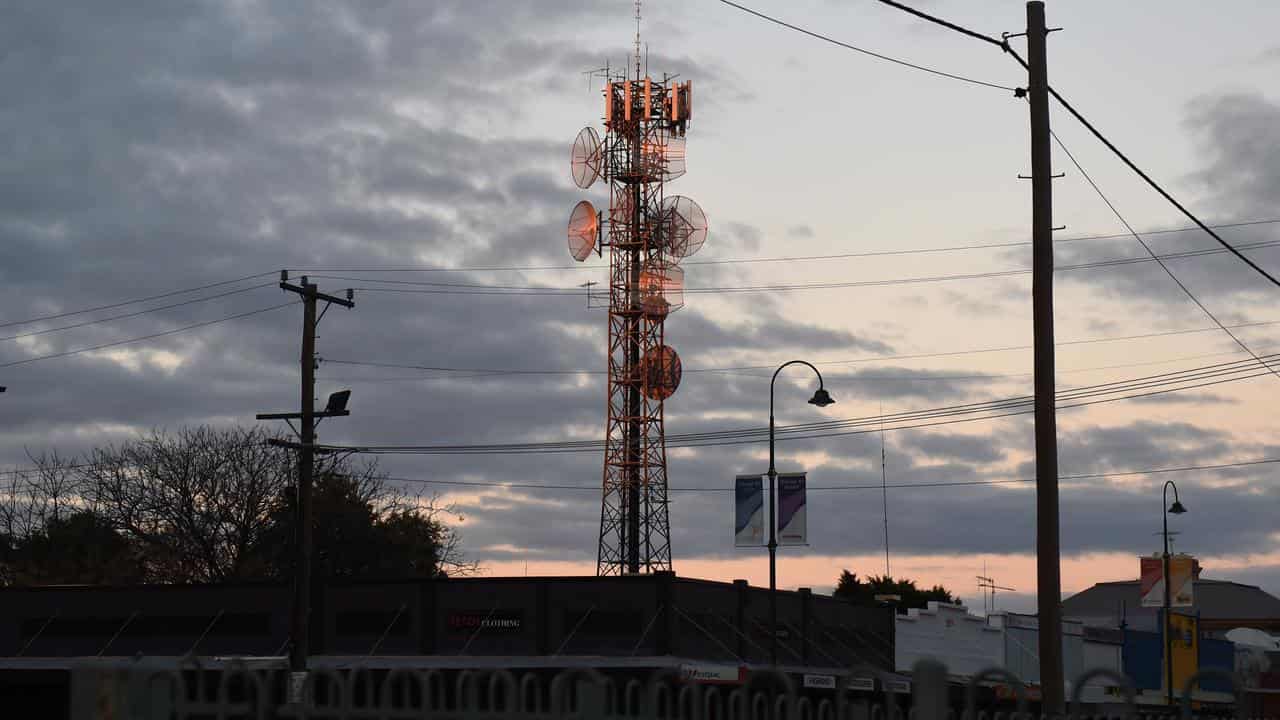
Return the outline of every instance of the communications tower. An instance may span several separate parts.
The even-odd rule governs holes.
[[[635,73],[604,70],[604,139],[590,125],[579,132],[571,151],[574,183],[585,190],[601,177],[609,186],[610,204],[606,214],[584,199],[573,208],[568,227],[569,251],[576,260],[583,261],[594,251],[600,256],[609,248],[606,446],[604,456],[597,575],[615,575],[672,570],[663,418],[664,402],[677,390],[681,376],[681,362],[675,350],[664,343],[664,326],[668,315],[683,306],[684,272],[678,263],[701,248],[707,237],[707,219],[700,207],[687,197],[666,194],[666,184],[685,173],[685,135],[691,115],[691,81],[680,83],[668,75],[659,80],[641,74],[638,34]]]

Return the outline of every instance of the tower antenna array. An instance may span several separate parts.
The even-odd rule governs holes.
[[[665,319],[683,305],[684,271],[678,263],[701,248],[707,237],[707,219],[700,207],[688,197],[665,194],[666,184],[685,173],[685,135],[691,115],[691,82],[676,83],[671,75],[659,80],[641,75],[638,1],[635,78],[626,71],[606,73],[604,89],[604,136],[590,126],[580,131],[573,145],[571,164],[574,182],[585,190],[601,177],[609,186],[610,204],[607,212],[598,212],[588,200],[579,202],[569,217],[568,242],[571,255],[578,260],[609,250],[606,441],[602,477],[602,496],[597,575],[615,575],[672,570],[663,405],[679,386],[682,368],[677,352],[664,343]]]

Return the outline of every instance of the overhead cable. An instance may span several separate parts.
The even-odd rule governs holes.
[[[731,258],[680,261],[681,266],[794,262],[933,254],[1030,246],[1031,241],[1014,241],[999,243],[981,243],[964,245],[867,251],[816,255]],[[288,268],[289,272],[305,273],[357,272],[362,273],[404,273],[537,271],[604,270],[609,266],[577,263],[561,265],[501,265],[448,267],[442,266],[382,266],[372,267],[350,266],[323,266],[300,268]],[[1117,233],[1055,238],[1054,245],[1087,241],[1106,240],[1131,237],[1129,233]],[[1280,224],[1280,218],[1214,224],[1214,228],[1221,229]],[[1199,230],[1195,226],[1142,230],[1143,235],[1171,234]]]
[[[35,331],[30,331],[5,337],[0,337],[0,341],[6,341],[41,335],[68,330],[125,319],[185,306],[196,304],[267,287],[275,286],[276,282],[260,284],[207,296],[174,303],[124,314],[84,321],[77,323]]]
[[[1224,248],[1273,284],[1280,288],[1280,281],[1229,243],[1175,198],[1144,171],[1102,133],[1053,87],[1049,86],[1045,89],[1067,111],[1114,154],[1153,189]],[[1007,38],[998,40],[992,37],[955,24],[892,0],[879,1],[931,22],[980,40],[993,44],[1012,56],[1024,69],[1030,70],[1028,62],[1009,45]]]
[[[881,423],[891,423],[885,430],[901,430],[1007,417],[1031,412],[1032,396],[1019,396],[990,401],[970,403],[897,413],[790,425],[775,428],[778,440],[830,437],[875,432]],[[1158,395],[1248,379],[1269,373],[1269,363],[1276,362],[1280,354],[1264,356],[1260,362],[1252,359],[1212,365],[1064,390],[1057,394],[1058,408],[1062,409]],[[496,454],[562,452],[597,452],[605,445],[599,440],[564,441],[475,445],[324,446],[331,451],[383,454]],[[704,432],[667,434],[667,447],[696,447],[756,443],[768,438],[768,428],[751,427]]]
[[[1136,232],[1114,204],[1107,196],[1066,146],[1056,133],[1049,131],[1056,143],[1101,199],[1147,253],[1192,302],[1233,341],[1245,352],[1256,359],[1259,359],[1258,355],[1235,334],[1222,323],[1189,288],[1184,282],[1177,277],[1160,256],[1156,255],[1142,237]],[[1272,368],[1273,373],[1280,379],[1280,374]]]
[[[318,274],[315,278],[357,283],[364,282],[379,283],[371,286],[356,285],[353,289],[366,292],[404,294],[492,295],[569,297],[582,297],[584,290],[582,286],[510,285],[499,284],[365,278],[346,275]],[[972,280],[994,279],[1032,274],[1031,269],[1011,269],[1006,270],[927,276],[905,277],[873,280],[820,282],[764,285],[685,287],[684,294],[741,294],[896,286]],[[1055,268],[1055,272],[1063,272],[1157,262],[1162,259],[1175,259],[1195,257],[1225,253],[1222,249],[1211,248],[1168,253],[1156,257],[1131,257],[1059,266]],[[1254,242],[1243,246],[1248,249],[1280,246],[1280,240]]]
[[[781,20],[728,0],[719,0],[724,4],[783,27],[832,44],[847,49],[882,60],[939,76],[981,86],[1013,92],[1014,88],[999,84],[976,79],[920,65],[864,49],[835,39],[830,37]]]
[[[450,373],[467,373],[475,376],[498,375],[587,375],[606,374],[607,370],[595,370],[565,368],[521,369],[487,368],[384,362],[337,358],[322,358],[322,362],[331,364],[417,370]],[[937,358],[1033,349],[1031,345],[1011,345],[961,350],[906,354],[871,356],[847,359],[813,361],[817,366],[840,365]],[[1214,332],[1218,327],[1208,327],[1117,336],[1059,341],[1054,344],[1061,347]],[[713,367],[692,367],[682,369],[686,373],[715,372],[713,373],[774,369],[778,363],[768,364]],[[1262,321],[1228,325],[1234,329],[1280,325],[1280,321]],[[1101,367],[1092,369],[1106,369],[1155,363],[1135,363],[1131,365]],[[1186,359],[1216,356],[1220,354],[1214,353],[1201,356],[1192,356]]]
[[[52,359],[92,352],[185,332],[217,324],[260,314],[297,304],[301,301],[294,301],[272,306],[184,326],[170,330],[93,346],[32,357],[0,364],[0,368],[7,368]]]
[[[51,314],[20,320],[0,323],[0,328],[33,323],[104,310],[112,309],[174,296],[237,283],[277,274],[277,270],[273,270],[242,277],[159,294],[125,301]]]
[[[814,492],[895,489],[943,488],[984,486],[1034,483],[1034,477],[1022,478],[958,481],[916,482],[884,485],[880,484],[850,485],[810,485],[806,489]],[[1209,471],[1280,463],[1280,458],[1261,458],[1252,460],[1226,463],[1152,468],[1110,472],[1061,475],[1062,480],[1104,479],[1108,478],[1196,471]],[[580,491],[600,492],[599,485],[544,484],[534,483],[511,483],[496,481],[474,481],[413,478],[389,476],[385,480],[418,484],[529,490]],[[735,493],[734,487],[704,487],[670,487],[668,492],[701,493]]]

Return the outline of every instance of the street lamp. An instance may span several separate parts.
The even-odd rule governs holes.
[[[823,386],[822,376],[815,366],[803,360],[792,360],[781,365],[772,376],[770,387],[769,451],[769,537],[768,541],[770,582],[770,614],[771,622],[770,657],[771,665],[777,666],[777,624],[776,567],[776,552],[777,548],[776,531],[776,489],[775,440],[774,395],[774,384],[779,373],[785,368],[794,364],[802,364],[811,368],[818,377],[819,387],[807,402],[819,407],[827,407],[835,402]]]
[[[1182,514],[1188,511],[1179,501],[1177,488],[1173,480],[1168,480],[1164,485],[1162,492],[1162,508],[1168,508],[1162,513],[1163,527],[1163,571],[1164,587],[1163,604],[1166,668],[1166,693],[1168,706],[1172,707],[1174,703],[1172,639],[1172,631],[1170,615],[1171,609],[1171,590],[1168,518],[1168,514]],[[1167,491],[1171,486],[1174,491],[1175,500],[1171,506],[1167,502]]]

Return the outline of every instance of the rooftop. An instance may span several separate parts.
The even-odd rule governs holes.
[[[1280,599],[1255,586],[1230,581],[1205,579],[1195,579],[1193,595],[1194,601],[1193,609],[1205,621],[1242,620],[1280,622]],[[1069,617],[1127,617],[1155,613],[1160,608],[1140,606],[1139,579],[1099,583],[1062,601],[1064,614]]]

